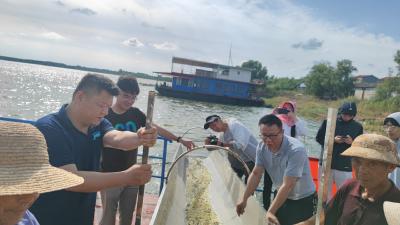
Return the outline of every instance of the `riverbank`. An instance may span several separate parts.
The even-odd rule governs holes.
[[[361,101],[357,100],[352,97],[337,100],[333,101],[322,100],[315,97],[303,94],[292,92],[288,92],[276,97],[264,99],[266,103],[275,106],[279,105],[282,101],[292,100],[296,101],[297,105],[297,114],[304,118],[318,122],[319,122],[326,118],[328,108],[331,107],[335,108],[339,108],[342,103],[346,101],[355,101],[357,105],[358,113],[355,120],[362,122],[365,132],[372,133],[378,133],[383,134],[382,124],[385,117],[392,112],[386,108],[380,105],[370,101]]]

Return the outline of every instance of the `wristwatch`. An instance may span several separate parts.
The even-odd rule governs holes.
[[[178,136],[180,137],[177,137],[176,142],[179,143],[182,138],[183,137]]]

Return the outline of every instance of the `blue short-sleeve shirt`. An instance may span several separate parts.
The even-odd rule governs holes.
[[[267,171],[271,178],[275,189],[278,189],[283,183],[283,177],[297,177],[298,179],[294,188],[289,194],[288,199],[297,200],[309,196],[315,192],[315,186],[312,179],[308,158],[304,145],[297,139],[284,135],[280,149],[276,153],[272,153],[263,142],[259,143],[256,154],[256,166],[262,166]]]
[[[29,212],[29,210],[25,211],[23,218],[15,225],[39,225],[38,221],[36,219],[33,214]]]
[[[89,128],[88,134],[84,134],[75,128],[66,113],[66,104],[57,113],[51,114],[39,119],[36,123],[37,128],[42,132],[46,140],[48,147],[49,160],[51,165],[58,167],[74,163],[79,171],[99,171],[101,151],[103,147],[103,136],[108,132],[114,129],[110,122],[103,118],[98,125]],[[93,225],[94,211],[96,197],[96,193],[89,193],[71,192],[62,190],[39,195],[39,199],[32,205],[31,210],[38,220],[41,225],[70,225],[74,224],[85,225]]]

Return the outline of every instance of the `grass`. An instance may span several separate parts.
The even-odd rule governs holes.
[[[282,101],[294,100],[297,104],[297,114],[304,118],[315,121],[321,121],[326,118],[328,109],[329,107],[338,108],[346,101],[352,101],[356,102],[358,111],[356,119],[362,123],[364,128],[364,132],[384,134],[382,127],[384,118],[391,113],[394,112],[400,108],[398,105],[388,106],[387,101],[376,102],[378,101],[363,101],[357,100],[353,97],[331,101],[324,100],[311,96],[295,92],[286,92],[276,97],[264,99],[266,103],[275,106],[279,105]]]

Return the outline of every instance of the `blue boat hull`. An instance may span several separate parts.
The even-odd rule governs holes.
[[[156,85],[155,89],[158,91],[159,95],[177,98],[187,99],[207,102],[211,102],[230,105],[245,106],[253,106],[260,107],[265,106],[264,101],[261,99],[248,99],[236,98],[225,96],[219,96],[200,93],[181,91],[177,90],[173,90],[171,87],[160,85]]]

